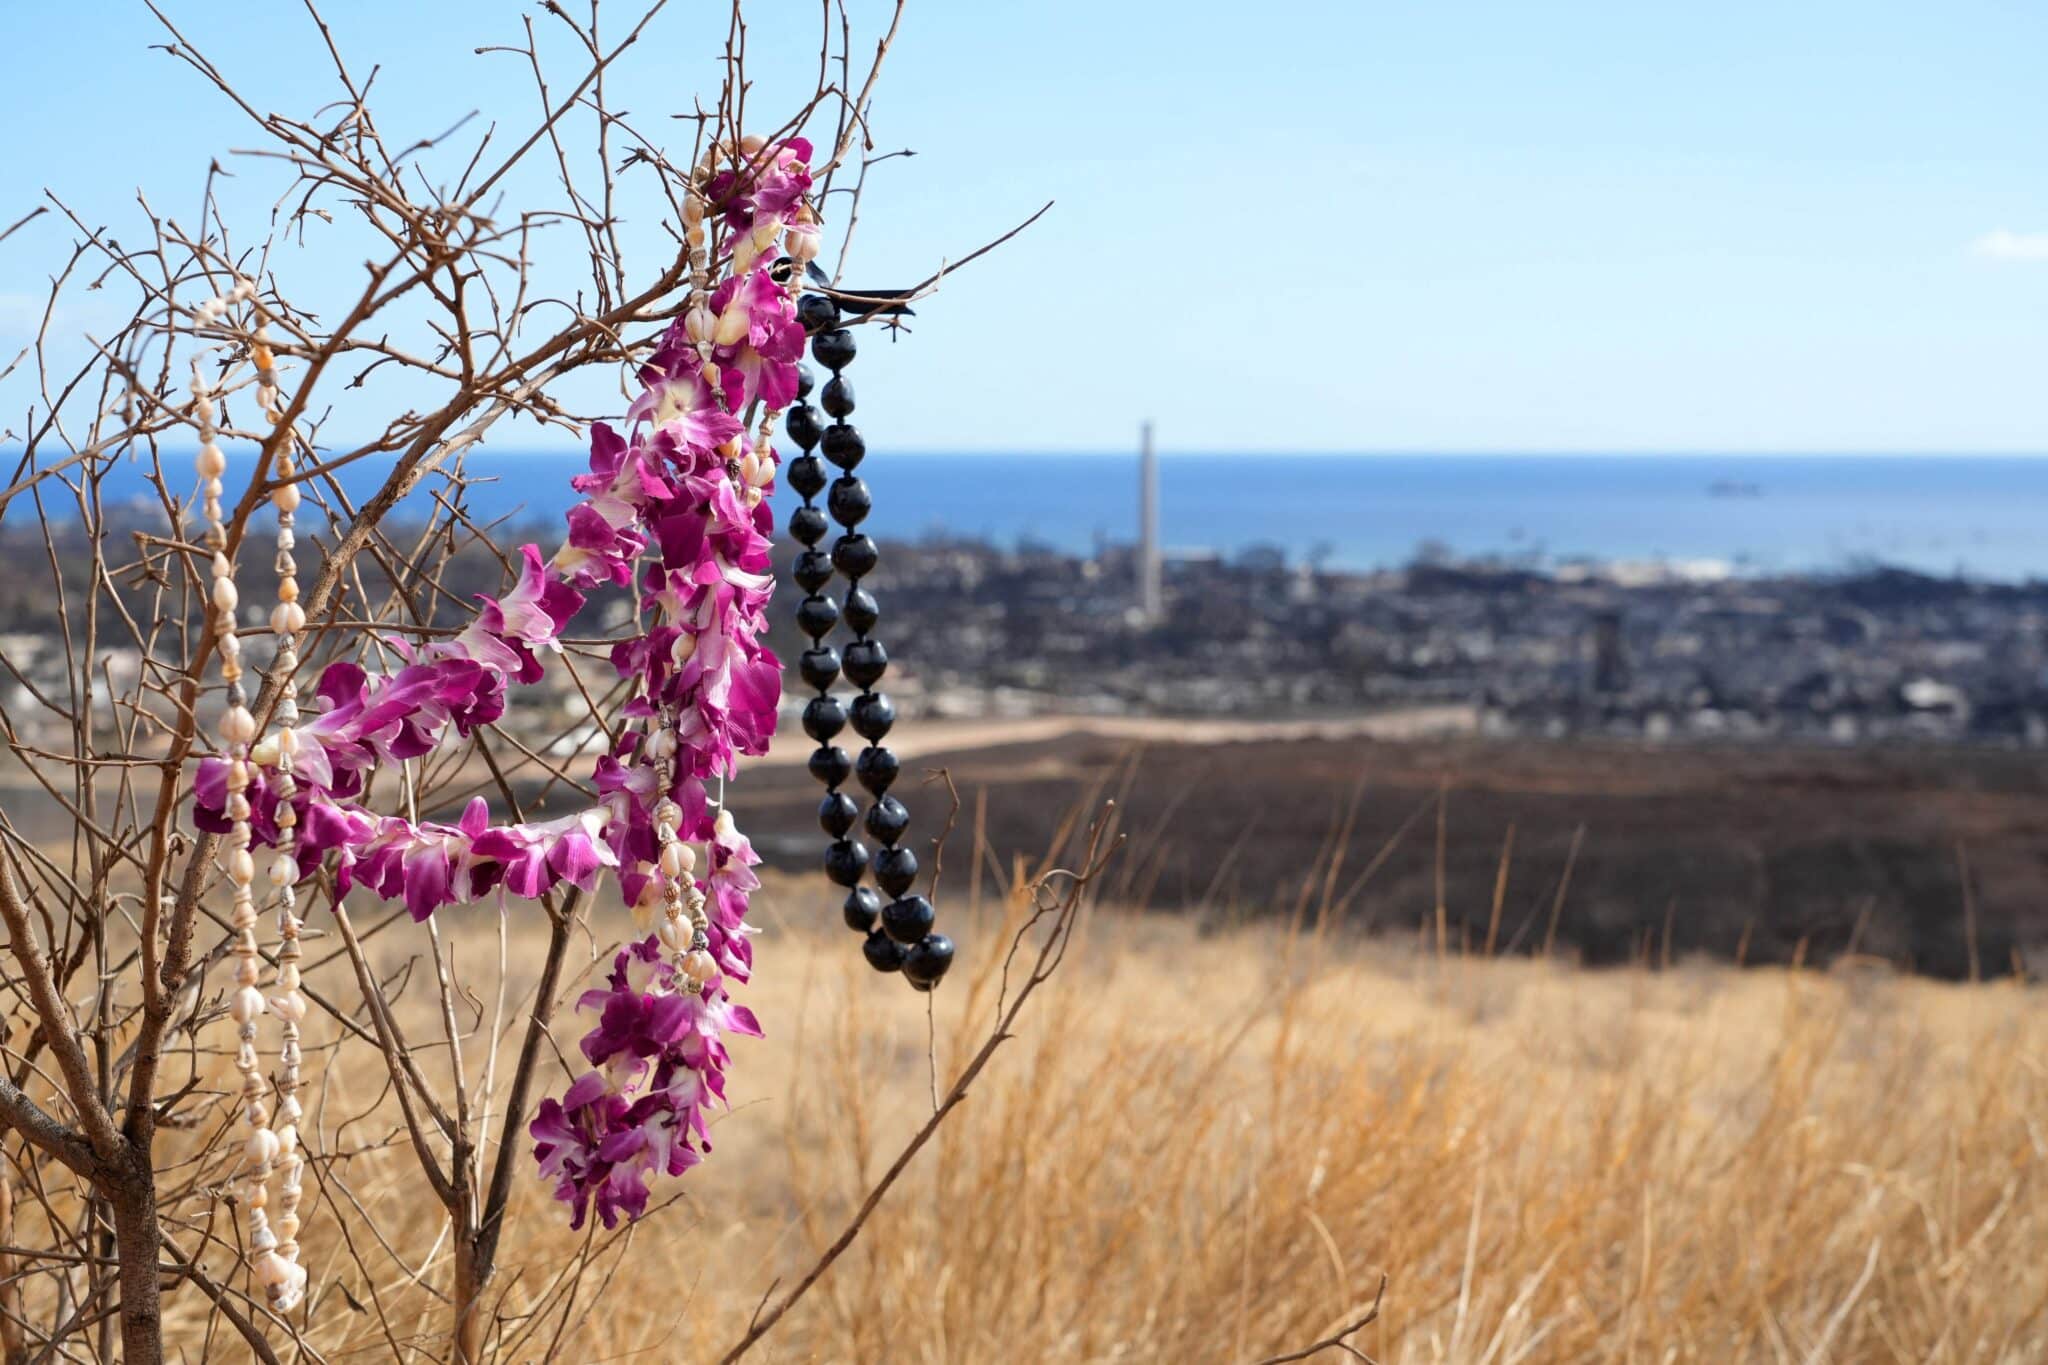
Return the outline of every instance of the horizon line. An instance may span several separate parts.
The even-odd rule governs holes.
[[[1474,448],[1265,449],[1251,450],[1216,446],[1158,447],[1159,458],[1198,457],[1334,459],[1697,459],[1701,460],[1842,459],[1911,459],[2048,460],[2048,447],[2029,450],[1969,449],[1802,449],[1725,451],[1700,448],[1672,449]],[[1016,448],[917,446],[875,446],[871,452],[893,458],[1020,458],[1043,457],[1130,459],[1140,454],[1135,442],[1129,447],[1066,447]],[[578,447],[546,448],[499,445],[496,452],[507,455],[578,454]],[[489,442],[479,442],[471,450],[490,452]]]
[[[2033,449],[1899,448],[1849,449],[1805,448],[1718,450],[1709,448],[1407,447],[1344,449],[1249,449],[1215,446],[1160,446],[1159,457],[1351,458],[1703,459],[1734,460],[1765,459],[1977,459],[2022,460],[2048,459],[2048,447]],[[1020,448],[913,446],[885,448],[890,457],[1063,457],[1129,459],[1139,454],[1136,442],[1129,447],[1060,447]],[[501,444],[479,441],[470,448],[474,451],[520,456],[577,454],[581,447]],[[342,440],[319,448],[345,452],[355,443]],[[0,445],[0,453],[15,455],[25,453],[19,445]],[[165,446],[165,452],[182,451],[187,447]],[[228,450],[230,461],[242,452]]]
[[[1719,450],[1708,448],[1564,448],[1516,447],[1456,448],[1402,447],[1347,449],[1255,449],[1203,446],[1158,447],[1158,456],[1221,456],[1311,458],[1479,458],[1864,459],[2048,459],[2048,448],[2017,450],[1983,449],[1841,449]],[[1129,458],[1139,453],[1135,442],[1131,447],[965,448],[926,446],[885,448],[891,456],[1063,456]]]

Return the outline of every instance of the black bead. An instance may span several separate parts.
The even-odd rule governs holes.
[[[827,296],[813,293],[804,295],[799,299],[797,310],[798,318],[808,333],[825,333],[836,327],[839,317],[839,310],[835,302]],[[838,369],[838,365],[833,365],[821,354],[818,358],[831,368]]]
[[[844,838],[859,816],[859,804],[849,795],[843,792],[834,791],[826,796],[819,805],[818,816],[821,828],[835,839]]]
[[[865,822],[867,830],[884,845],[893,845],[898,841],[910,823],[910,813],[900,801],[892,796],[885,796],[869,809]]]
[[[811,775],[830,789],[844,783],[852,768],[852,763],[844,749],[833,745],[818,747],[809,757],[807,765]]]
[[[839,619],[840,609],[830,598],[814,595],[804,598],[798,605],[796,619],[800,630],[814,639],[819,639],[831,631]]]
[[[879,895],[872,887],[858,886],[850,891],[842,906],[843,917],[847,927],[864,934],[872,932],[876,925],[882,903]]]
[[[939,983],[951,966],[955,953],[954,943],[943,934],[930,933],[908,950],[900,967],[914,988],[927,991]]]
[[[842,469],[850,471],[860,464],[866,453],[864,439],[856,427],[843,423],[835,423],[824,429],[821,438],[821,451],[826,459]]]
[[[855,340],[851,332],[844,329],[817,331],[812,344],[812,353],[819,363],[836,372],[852,362],[857,349]]]
[[[791,462],[787,471],[787,482],[802,497],[808,500],[825,488],[828,476],[823,461],[816,456],[807,454],[799,457]]]
[[[851,383],[842,375],[835,374],[825,385],[821,397],[821,405],[828,414],[836,418],[843,418],[855,410],[855,395]]]
[[[853,587],[847,594],[842,609],[846,621],[858,635],[864,635],[873,629],[879,618],[879,606],[872,593],[863,588]]]
[[[800,363],[797,368],[797,394],[800,399],[807,398],[813,390],[815,383],[815,375],[809,366]]]
[[[869,862],[868,850],[858,840],[840,839],[826,847],[825,867],[828,877],[836,884],[850,888],[858,884]]]
[[[909,950],[880,932],[870,932],[863,946],[863,954],[870,966],[880,972],[892,972],[900,970]]]
[[[836,680],[840,670],[840,657],[838,651],[828,646],[821,645],[805,650],[799,657],[799,672],[805,683],[814,689],[822,691],[830,687]]]
[[[777,256],[769,268],[769,278],[778,285],[786,287],[798,268],[793,258],[787,255]]]
[[[907,946],[919,943],[932,929],[935,919],[935,912],[931,903],[923,896],[909,895],[895,900],[883,908],[880,916],[882,929],[891,938]]]
[[[895,780],[900,770],[900,762],[890,749],[878,746],[869,746],[860,753],[853,767],[862,785],[872,795],[880,797]]]
[[[871,538],[861,533],[843,534],[834,544],[831,553],[834,566],[853,580],[872,572],[879,560],[879,549]]]
[[[814,548],[803,551],[797,558],[794,565],[793,576],[797,584],[808,594],[814,595],[831,580],[833,573],[833,564],[829,554]]]
[[[845,475],[834,481],[828,494],[828,506],[833,518],[848,528],[855,526],[866,517],[871,509],[871,496],[863,481],[853,475]]]
[[[824,537],[830,525],[823,510],[815,507],[805,506],[792,511],[789,521],[789,530],[796,539],[807,545],[815,545]]]
[[[863,689],[870,689],[885,673],[888,663],[887,652],[878,640],[862,640],[850,644],[845,655],[843,665],[847,679]]]
[[[890,698],[885,693],[867,693],[854,698],[850,714],[854,730],[872,743],[878,743],[888,734],[896,719],[896,710]]]
[[[828,741],[844,727],[847,717],[846,709],[836,697],[822,695],[807,701],[802,716],[803,729],[811,738],[821,743]]]
[[[903,895],[914,884],[918,871],[916,855],[907,848],[897,846],[882,849],[876,856],[874,862],[876,880],[884,892],[894,897]]]
[[[800,447],[807,451],[818,444],[824,428],[817,409],[808,404],[801,404],[791,408],[786,417],[785,425],[787,433]]]

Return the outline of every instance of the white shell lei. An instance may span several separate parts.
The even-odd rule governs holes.
[[[225,458],[217,443],[215,392],[194,360],[192,385],[206,544],[212,552],[210,603],[227,703],[218,731],[227,766],[229,830],[223,841],[222,864],[233,889],[232,929],[236,974],[230,1009],[236,1024],[242,1112],[246,1127],[243,1199],[250,1266],[275,1311],[289,1311],[303,1296],[307,1273],[297,1262],[302,1159],[298,1142],[299,1024],[306,1010],[299,988],[299,957],[290,755],[297,751],[295,693],[289,678],[297,665],[296,638],[304,623],[292,558],[292,517],[301,497],[296,483],[282,482],[271,496],[279,514],[278,547],[279,601],[270,618],[279,640],[272,670],[280,689],[276,714],[282,728],[260,748],[277,753],[280,839],[267,871],[279,898],[280,966],[273,997],[262,992],[248,793],[257,728],[245,694],[236,615],[239,602],[221,504]],[[272,1128],[257,1044],[259,1016],[274,1011],[283,1021],[276,1128]],[[273,359],[259,323],[249,348],[256,365],[258,405],[274,423],[279,415]],[[218,323],[234,305],[254,299],[254,284],[245,280],[195,309],[200,322]],[[275,1165],[282,1183],[276,1228],[269,1221],[269,1177]],[[289,480],[293,471],[289,449],[280,448],[276,477]]]
[[[299,1143],[300,1027],[308,1009],[300,989],[301,921],[297,907],[293,759],[299,748],[295,676],[298,665],[297,642],[306,620],[296,576],[294,516],[301,501],[289,432],[275,450],[271,497],[277,518],[275,566],[278,598],[269,620],[276,638],[271,679],[277,690],[276,772],[278,837],[267,873],[277,895],[278,972],[268,1004],[281,1021],[275,1126],[279,1188],[276,1255],[286,1266],[282,1277],[263,1281],[273,1307],[283,1312],[295,1304],[305,1289],[306,1272],[299,1264],[299,1210],[304,1162]],[[257,371],[257,404],[274,426],[282,421],[273,356],[259,324],[251,351]]]

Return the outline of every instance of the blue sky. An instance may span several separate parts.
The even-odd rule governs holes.
[[[2048,7],[2017,4],[1719,4],[1068,3],[994,4],[912,0],[875,109],[880,142],[920,153],[876,169],[848,278],[894,286],[1058,201],[1046,219],[923,304],[916,334],[861,360],[864,428],[899,448],[1123,449],[1148,414],[1170,450],[1374,450],[2048,451]],[[139,2],[0,10],[0,43],[18,57],[0,94],[0,223],[14,220],[49,184],[99,221],[134,228],[134,188],[171,207],[194,205],[208,155],[250,140],[220,99],[150,45],[162,36]],[[512,126],[530,116],[531,93],[512,59],[471,55],[477,44],[518,38],[519,5],[356,0],[328,15],[356,66],[382,65],[383,123],[397,134],[434,132],[476,107]],[[316,36],[298,8],[169,1],[165,9],[269,107],[307,114],[329,95]],[[678,0],[614,81],[618,101],[649,116],[684,106],[715,77],[713,6]],[[779,0],[752,7],[757,106],[809,78],[816,5]],[[17,335],[70,233],[46,218],[0,246],[0,341]],[[315,251],[285,263],[307,288],[342,285],[352,262]],[[240,187],[260,214],[264,169],[248,167]],[[851,0],[869,34],[883,6]],[[64,321],[91,326],[90,299]]]

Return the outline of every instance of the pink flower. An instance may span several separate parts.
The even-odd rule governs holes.
[[[600,869],[617,865],[616,857],[602,839],[607,812],[600,806],[547,822],[486,828],[472,837],[470,851],[474,866],[480,869],[495,863],[500,870],[491,879],[502,884],[506,892],[533,900],[559,885],[568,884],[588,890],[593,888]]]
[[[781,221],[791,213],[810,190],[811,178],[808,163],[814,150],[809,140],[795,136],[752,155],[743,166],[728,169],[713,177],[708,188],[712,202],[725,205],[724,222],[735,234],[755,228],[765,218]]]
[[[642,525],[649,504],[674,495],[646,448],[628,445],[610,426],[602,422],[592,424],[591,472],[571,479],[573,487],[589,496],[568,513],[569,538],[549,566],[580,588],[607,581],[621,586],[632,583],[635,563],[648,543]]]
[[[707,934],[708,948],[724,974],[742,983],[749,979],[752,963],[751,930],[744,921],[752,894],[761,883],[751,869],[761,861],[744,835],[739,832],[728,815],[721,813],[709,844],[711,870],[703,883],[711,913]]]
[[[578,1078],[561,1101],[544,1101],[529,1128],[542,1174],[556,1182],[556,1197],[572,1206],[572,1227],[579,1227],[592,1204],[607,1228],[620,1217],[637,1218],[646,1208],[650,1175],[680,1175],[700,1161],[709,1144],[705,1107],[723,1099],[727,1054],[719,1038],[726,1032],[758,1037],[761,1031],[751,1012],[729,1004],[715,980],[700,995],[684,991],[678,971],[664,957],[658,938],[651,936],[619,950],[605,987],[585,992],[578,1008],[597,1011],[599,1019],[580,1045],[595,1069]]]
[[[415,920],[424,920],[443,905],[469,899],[470,841],[487,827],[488,809],[481,796],[472,801],[455,827],[426,821],[416,825],[400,817],[387,817],[380,822],[376,835],[341,864],[337,882],[343,893],[360,884],[387,899],[402,895],[408,911]]]
[[[480,661],[508,673],[521,682],[536,682],[544,671],[533,650],[544,649],[559,652],[558,632],[583,604],[584,596],[566,583],[550,575],[537,547],[529,543],[521,548],[521,572],[513,591],[501,600],[479,595],[484,605],[473,623],[448,645],[437,647],[435,653],[452,653]]]
[[[590,1071],[573,1083],[561,1100],[544,1099],[529,1126],[542,1176],[556,1181],[556,1198],[572,1203],[572,1230],[583,1226],[593,1194],[597,1197],[601,1218],[607,1227],[615,1226],[622,1207],[632,1218],[645,1209],[644,1183],[636,1203],[632,1189],[613,1187],[611,1164],[599,1154],[630,1106],[622,1097],[608,1091],[602,1075]]]
[[[738,404],[736,395],[728,393],[723,405],[715,398],[701,371],[701,362],[678,323],[642,372],[647,388],[628,408],[627,419],[635,424],[645,421],[680,447],[692,451],[709,451],[742,433],[743,427],[730,410]]]
[[[712,310],[721,313],[730,308],[744,309],[748,318],[748,333],[740,343],[714,351],[714,358],[725,372],[737,371],[746,378],[742,402],[760,401],[776,410],[788,406],[796,397],[796,366],[803,353],[806,337],[787,292],[770,278],[766,270],[758,270],[726,280],[711,297]]]
[[[387,899],[402,896],[410,914],[421,921],[443,905],[473,902],[500,888],[529,900],[565,883],[591,890],[601,868],[617,865],[611,850],[600,838],[605,812],[600,807],[544,823],[491,827],[484,798],[476,797],[455,826],[387,817],[377,823],[375,834],[347,853],[340,867],[338,883],[343,893],[359,885]]]

